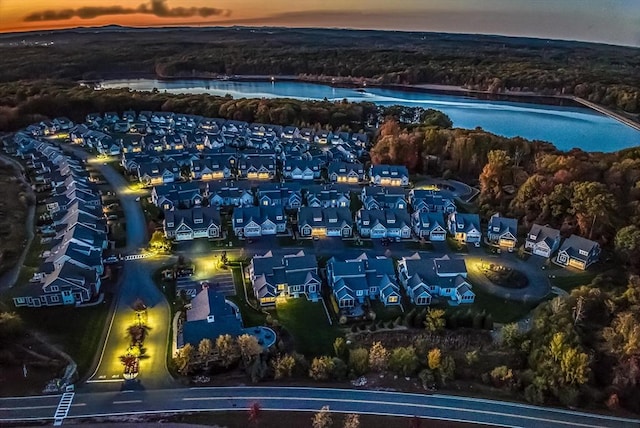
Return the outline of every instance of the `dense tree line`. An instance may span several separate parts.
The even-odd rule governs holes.
[[[636,412],[640,411],[640,279],[632,275],[624,286],[614,286],[618,279],[600,275],[592,283],[573,290],[569,296],[556,298],[539,306],[534,312],[531,331],[521,334],[515,324],[504,326],[502,333],[504,345],[516,351],[521,357],[522,365],[513,371],[514,381],[523,392],[526,399],[536,405],[555,400],[567,406],[603,404],[615,409],[620,406]]]
[[[530,91],[548,94],[574,94],[600,104],[632,113],[640,113],[640,56],[637,49],[584,43],[575,43],[489,36],[473,36],[419,33],[388,33],[369,31],[272,29],[268,31],[231,29],[194,30],[186,36],[183,29],[146,32],[134,31],[103,32],[99,33],[66,31],[43,36],[57,43],[47,46],[22,44],[23,35],[16,37],[14,46],[9,47],[0,68],[0,81],[49,78],[82,79],[143,75],[165,77],[182,77],[228,75],[304,75],[308,78],[321,79],[326,76],[349,79],[368,79],[371,83],[404,84],[423,83],[453,85],[492,92],[513,91]]]
[[[614,153],[589,153],[575,149],[569,152],[560,152],[550,144],[537,141],[531,142],[521,138],[505,138],[480,130],[450,129],[424,125],[405,126],[392,119],[383,123],[370,154],[372,163],[405,164],[411,172],[452,176],[471,182],[478,180],[481,192],[479,203],[480,212],[486,216],[499,212],[519,218],[523,227],[528,229],[533,223],[548,224],[561,229],[565,234],[575,233],[616,247],[620,256],[632,265],[638,265],[634,252],[640,250],[640,148],[629,149]]]
[[[77,122],[83,122],[87,113],[112,111],[121,112],[130,109],[135,110],[166,111],[254,122],[316,127],[324,127],[360,131],[377,116],[377,107],[371,103],[357,103],[322,101],[303,101],[291,99],[236,99],[202,94],[194,95],[190,94],[180,95],[155,92],[134,92],[124,89],[114,89],[98,91],[66,81],[47,81],[16,82],[0,84],[0,132],[15,130],[46,118],[66,116]]]

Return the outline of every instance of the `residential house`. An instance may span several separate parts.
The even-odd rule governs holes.
[[[310,180],[319,179],[321,174],[321,169],[325,162],[317,158],[308,159],[296,158],[288,158],[284,163],[282,174],[285,179],[304,180]]]
[[[138,177],[140,182],[147,186],[171,183],[180,179],[180,166],[174,161],[163,161],[165,162],[149,163],[141,163],[138,167]]]
[[[409,174],[406,166],[398,165],[391,165],[382,164],[378,165],[371,165],[369,175],[371,183],[384,186],[407,186],[409,183]]]
[[[324,208],[302,207],[298,210],[298,234],[302,237],[321,236],[338,237],[348,237],[352,236],[353,228],[353,222],[351,212],[348,208],[344,207],[340,208]]]
[[[369,210],[362,208],[356,214],[356,226],[361,237],[368,238],[411,238],[411,220],[407,211],[399,209],[373,210]]]
[[[175,209],[168,211],[164,211],[163,229],[166,237],[178,241],[185,241],[200,238],[205,238],[212,239],[221,237],[221,224],[220,213],[216,207],[205,207],[197,206],[192,208],[183,210]]]
[[[214,180],[227,179],[231,178],[232,172],[232,166],[227,156],[221,155],[216,155],[214,156],[207,156],[201,159],[196,160],[192,160],[190,166],[192,179],[199,180]]]
[[[392,259],[381,256],[371,257],[364,254],[355,259],[340,261],[333,257],[327,262],[327,279],[339,308],[348,316],[355,316],[362,315],[361,306],[367,298],[374,300],[381,300],[385,306],[394,305],[399,305],[401,300],[394,267]]]
[[[318,269],[316,257],[312,255],[306,255],[303,250],[293,254],[287,254],[277,257],[270,251],[261,256],[257,255],[253,257],[248,270],[254,293],[261,306],[267,306],[274,305],[277,297],[292,297],[297,298],[304,295],[309,300],[316,302],[319,298],[321,290],[321,280],[318,274]]]
[[[238,178],[256,179],[263,180],[269,180],[275,178],[276,164],[274,159],[270,157],[261,157],[245,157],[238,160]]]
[[[237,207],[254,206],[254,196],[251,183],[246,181],[216,181],[208,183],[209,203],[212,206],[227,207]]]
[[[443,213],[439,212],[435,212],[415,211],[411,216],[413,230],[416,235],[421,238],[424,238],[432,242],[441,242],[446,240],[447,233],[446,224],[444,218]]]
[[[470,214],[454,213],[449,216],[448,223],[449,232],[457,241],[468,244],[473,244],[476,246],[480,246],[482,236],[481,232],[479,215],[475,214]]]
[[[206,197],[206,188],[201,182],[182,182],[178,183],[170,183],[153,187],[151,194],[151,200],[154,205],[164,210],[179,209],[187,209],[193,207],[202,205]]]
[[[487,235],[489,242],[512,251],[517,245],[517,219],[513,218],[502,217],[499,213],[495,213],[491,217],[488,224],[488,230]]]
[[[330,162],[328,168],[328,177],[331,182],[346,183],[358,183],[364,181],[364,168],[362,164],[358,163]]]
[[[281,206],[287,209],[298,209],[302,204],[302,199],[301,186],[297,183],[280,183],[268,182],[259,184],[256,191],[258,205],[263,206]]]
[[[551,227],[534,224],[527,235],[525,243],[525,249],[532,252],[532,254],[548,258],[559,248],[561,238],[559,230],[551,228]]]
[[[392,209],[407,210],[406,192],[404,188],[400,187],[394,187],[390,186],[386,187],[380,186],[363,186],[360,197],[364,208],[368,210],[377,210]]]
[[[443,191],[431,189],[413,189],[409,191],[409,203],[411,204],[413,211],[424,211],[446,213],[454,213],[456,210],[456,206],[452,198]]]
[[[469,304],[475,302],[475,295],[472,290],[472,285],[468,282],[466,265],[464,259],[451,259],[447,256],[433,259],[424,259],[416,253],[409,257],[403,257],[398,263],[399,278],[405,289],[407,295],[413,304],[421,306],[433,304],[435,300],[446,300],[450,305]]]
[[[320,185],[312,185],[307,188],[306,197],[306,205],[310,207],[320,207],[325,208],[334,207],[350,207],[351,195],[350,188],[346,185],[332,183],[334,184]]]
[[[244,207],[234,208],[232,218],[232,224],[235,235],[239,237],[249,238],[270,235],[274,235],[277,233],[284,233],[286,229],[286,217],[282,206],[260,206],[258,207]]]
[[[593,263],[598,261],[601,249],[598,243],[594,241],[576,235],[572,235],[563,241],[557,253],[556,262],[561,265],[573,267],[581,270],[585,270]]]
[[[25,294],[17,297],[13,298],[14,306],[19,307],[25,306],[30,307],[52,306],[67,305],[75,305],[88,302],[97,295],[100,289],[100,276],[97,271],[83,268],[68,261],[59,265],[50,273],[45,276],[40,282],[30,283],[28,287],[25,287]]]
[[[186,320],[182,327],[182,344],[190,344],[196,348],[203,339],[209,339],[214,343],[219,336],[228,335],[235,337],[242,335],[244,331],[241,315],[238,307],[232,302],[226,299],[224,295],[211,286],[206,285],[201,289],[191,301],[186,312]]]

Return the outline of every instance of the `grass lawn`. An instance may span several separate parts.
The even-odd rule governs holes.
[[[552,285],[568,292],[577,287],[584,285],[588,285],[595,278],[596,274],[589,272],[579,272],[581,273],[576,273],[569,276],[555,276],[555,278],[549,278]]]
[[[73,358],[77,364],[80,377],[87,375],[94,357],[102,345],[102,332],[106,321],[112,296],[106,293],[104,302],[96,306],[80,308],[71,306],[67,307],[16,308],[16,312],[23,318],[28,327],[41,332],[54,344],[58,345]]]
[[[474,310],[480,312],[484,311],[488,314],[492,315],[494,322],[501,323],[508,323],[516,321],[527,315],[530,311],[536,307],[539,303],[524,303],[516,301],[504,299],[485,292],[478,287],[473,290],[476,295],[475,302],[470,307]]]
[[[330,325],[324,307],[321,302],[314,303],[306,300],[306,298],[302,297],[297,299],[290,298],[285,301],[278,301],[276,305],[275,315],[283,327],[293,336],[296,350],[308,356],[317,355],[331,355],[333,352],[333,343],[337,337],[342,335],[337,325]]]
[[[266,314],[256,310],[248,304],[245,298],[245,293],[243,288],[242,275],[239,265],[236,267],[232,267],[233,278],[236,291],[236,296],[231,296],[227,298],[234,302],[240,309],[245,327],[249,327],[263,325],[265,324]],[[254,298],[253,304],[258,305]],[[248,294],[249,298],[253,298],[251,294]]]
[[[372,310],[376,313],[376,321],[394,321],[398,317],[404,314],[399,306],[391,306],[385,307],[383,303],[378,300],[371,301],[371,306]]]

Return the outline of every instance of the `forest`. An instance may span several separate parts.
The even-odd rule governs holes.
[[[120,77],[131,78],[138,76],[167,78],[184,77],[213,77],[221,75],[284,75],[319,80],[333,77],[355,82],[365,79],[372,84],[432,84],[451,85],[492,92],[515,91],[575,95],[613,109],[634,114],[640,113],[640,55],[637,48],[583,43],[494,36],[343,30],[256,28],[161,29],[141,30],[109,27],[101,30],[76,30],[1,36],[0,44],[5,52],[0,70],[0,81],[53,78],[75,80],[95,80]]]

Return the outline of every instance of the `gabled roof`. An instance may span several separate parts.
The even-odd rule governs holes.
[[[576,235],[572,235],[565,240],[560,247],[560,252],[565,252],[572,258],[586,262],[588,261],[589,255],[594,251],[599,251],[599,244],[596,242]],[[580,252],[586,252],[586,255]]]
[[[532,242],[539,243],[544,242],[550,248],[552,248],[554,241],[560,239],[560,231],[556,229],[546,226],[534,224],[530,230],[527,236],[527,240]]]
[[[513,237],[517,237],[517,219],[512,218],[502,217],[497,213],[492,215],[489,221],[488,226],[488,233],[502,235],[506,233],[510,233]]]

